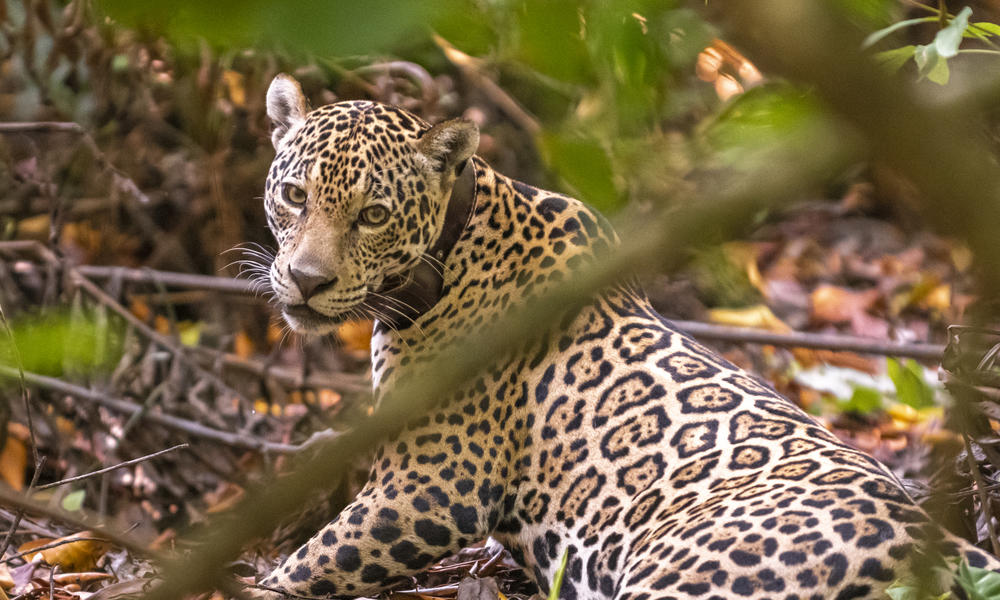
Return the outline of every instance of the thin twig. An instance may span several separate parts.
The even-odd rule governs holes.
[[[457,593],[459,584],[449,584],[445,585],[432,587],[418,587],[408,590],[393,590],[394,593],[405,594],[410,594],[431,595],[445,593]]]
[[[67,536],[66,538],[60,539],[44,545],[36,547],[0,560],[0,564],[7,564],[17,559],[32,555],[42,551],[62,546],[68,544],[80,541],[111,542],[107,539],[102,537],[79,537]]]
[[[150,422],[198,437],[241,448],[263,452],[282,453],[294,453],[301,449],[300,446],[271,442],[261,439],[211,428],[190,420],[158,412],[145,412],[142,406],[122,399],[110,397],[95,391],[68,383],[61,380],[28,372],[25,372],[25,381],[32,386],[41,387],[93,402],[117,412],[132,415],[142,412],[142,418]],[[0,366],[0,378],[12,379],[17,376],[16,371],[8,367]]]
[[[116,276],[127,282],[134,283],[159,283],[168,287],[215,291],[225,293],[253,295],[250,280],[194,274],[160,271],[149,269],[134,269],[130,268],[88,265],[81,265],[75,268],[81,274],[91,279],[102,280],[108,280]]]
[[[29,132],[52,133],[71,133],[77,135],[93,156],[102,169],[111,173],[112,177],[112,185],[116,188],[127,193],[143,204],[149,203],[149,199],[139,188],[134,181],[111,163],[92,137],[85,128],[74,122],[6,122],[0,124],[0,133],[25,133]]]
[[[509,117],[521,128],[531,134],[536,134],[541,131],[541,126],[536,118],[529,113],[493,80],[481,72],[476,65],[476,59],[460,51],[444,38],[435,34],[434,40],[444,53],[447,59],[458,68],[460,72],[485,94]]]
[[[699,339],[708,340],[764,344],[785,347],[794,347],[856,352],[869,354],[906,357],[938,362],[943,355],[944,345],[921,343],[902,343],[859,337],[802,332],[778,333],[758,329],[726,326],[708,323],[689,321],[674,321],[673,323],[680,329]]]
[[[86,131],[78,124],[74,122],[60,122],[44,121],[42,122],[0,122],[0,133],[15,133],[38,132],[48,133],[57,132],[82,134]]]
[[[164,454],[180,449],[190,447],[188,443],[183,443],[157,452],[91,472],[39,486],[35,490],[42,490],[67,484],[83,480],[97,476],[122,468],[127,467],[156,458]]]
[[[184,363],[200,377],[206,378],[217,386],[221,390],[245,402],[249,401],[244,395],[230,386],[217,375],[205,369],[192,358],[188,354],[180,344],[168,337],[161,334],[150,327],[120,304],[92,282],[74,269],[69,269],[70,274],[76,284],[95,299],[104,304],[155,343],[172,353],[176,359]]]

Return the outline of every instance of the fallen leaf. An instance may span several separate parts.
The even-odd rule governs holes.
[[[741,327],[747,327],[767,330],[781,333],[790,332],[791,328],[774,315],[768,306],[762,304],[746,308],[736,309],[709,309],[708,314],[709,321],[720,324]]]
[[[83,531],[72,535],[56,539],[48,539],[44,538],[25,543],[18,548],[18,552],[23,553],[29,552],[35,548],[51,544],[55,542],[67,542],[58,546],[27,555],[25,560],[32,561],[40,555],[47,564],[60,567],[64,571],[84,571],[94,569],[97,561],[111,546],[110,542],[96,538],[94,533],[87,531]]]
[[[152,314],[152,311],[148,304],[143,300],[138,298],[131,298],[129,309],[134,316],[143,322],[148,322]]]
[[[499,590],[495,579],[491,577],[481,578],[465,577],[459,584],[456,597],[457,600],[498,600],[499,596]]]
[[[97,581],[114,578],[109,573],[95,572],[76,572],[74,573],[59,573],[53,576],[53,581],[62,585],[67,585],[71,584],[84,585]]]
[[[139,578],[112,584],[105,587],[90,596],[88,600],[114,600],[137,599],[143,597],[150,587],[152,587],[154,580],[151,578]]]
[[[232,483],[225,483],[220,488],[215,491],[205,495],[207,506],[206,512],[210,514],[223,512],[235,506],[245,495],[245,491],[242,487]]]
[[[759,248],[752,244],[744,242],[729,242],[723,245],[723,251],[726,257],[730,262],[744,271],[750,283],[766,298],[768,293],[767,284],[758,268]]]
[[[0,564],[0,589],[9,590],[14,586],[14,580],[12,575],[7,565],[8,564]]]
[[[857,291],[827,284],[823,284],[814,289],[810,297],[812,319],[819,322],[838,323],[852,322],[859,313],[867,313],[881,297],[881,292],[876,289]]]
[[[223,83],[225,83],[229,98],[237,107],[244,107],[246,103],[246,92],[244,82],[244,76],[235,70],[225,69],[222,74]]]
[[[27,445],[14,435],[8,435],[6,442],[0,454],[0,478],[16,491],[21,491],[24,487],[25,470],[27,465]]]
[[[234,337],[234,352],[238,357],[246,359],[251,357],[255,352],[254,345],[249,335],[245,331],[241,330]]]
[[[374,324],[372,320],[358,320],[356,321],[348,321],[344,323],[338,328],[337,333],[338,338],[342,341],[349,350],[366,353],[370,351],[370,342]]]
[[[328,409],[340,403],[341,399],[341,395],[335,391],[330,389],[323,388],[318,390],[318,400],[319,406],[323,409]]]

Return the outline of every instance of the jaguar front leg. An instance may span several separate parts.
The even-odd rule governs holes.
[[[487,537],[487,523],[496,503],[490,500],[486,505],[477,500],[463,503],[453,489],[441,489],[442,482],[410,469],[410,456],[396,452],[388,459],[381,451],[368,483],[355,500],[339,513],[335,519],[315,535],[261,582],[261,586],[295,596],[325,597],[330,596],[372,596],[477,540]],[[406,443],[397,441],[386,446],[397,450],[407,448]],[[463,490],[469,480],[457,479],[456,485]]]

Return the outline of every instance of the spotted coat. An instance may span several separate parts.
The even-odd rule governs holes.
[[[773,389],[692,340],[656,313],[639,290],[624,283],[597,294],[582,311],[553,326],[551,335],[514,356],[502,358],[381,446],[365,489],[334,519],[262,583],[306,596],[372,596],[464,546],[491,535],[501,540],[545,592],[565,551],[569,555],[561,598],[636,600],[678,598],[881,598],[885,587],[904,574],[908,556],[933,528],[884,465],[843,443]],[[341,102],[307,113],[294,80],[278,78],[267,98],[278,150],[267,183],[267,212],[280,248],[271,270],[273,288],[291,326],[306,332],[325,332],[347,316],[365,312],[365,297],[379,289],[385,277],[413,267],[436,238],[457,164],[475,170],[475,205],[469,223],[443,264],[444,286],[440,301],[410,326],[397,331],[380,322],[371,343],[376,392],[384,392],[470,331],[564,283],[572,270],[613,248],[616,238],[602,218],[577,200],[511,180],[471,155],[478,137],[471,123],[454,120],[432,128],[404,110],[370,102]],[[994,557],[947,536],[941,546],[978,566],[998,567]],[[358,224],[359,215],[374,202],[389,208],[388,222],[377,229]],[[323,281],[310,295],[296,285],[303,273]],[[285,201],[289,183],[306,191],[303,204]]]

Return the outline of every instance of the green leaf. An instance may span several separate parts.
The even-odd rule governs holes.
[[[950,58],[958,54],[959,46],[962,40],[962,36],[968,26],[968,20],[972,13],[971,7],[964,7],[947,26],[939,31],[936,35],[933,44],[940,56],[945,59]]]
[[[111,366],[118,360],[120,349],[120,323],[114,321],[110,327],[104,327],[96,314],[72,315],[67,311],[54,311],[43,317],[20,317],[10,323],[10,335],[0,327],[0,365],[10,367],[22,366],[24,370],[46,375],[61,376],[68,371],[76,373],[90,372]]]
[[[550,591],[548,596],[548,600],[559,600],[559,595],[564,575],[568,560],[568,552],[569,548],[567,547],[563,552],[559,568],[555,573]]]
[[[956,576],[956,580],[966,593],[970,600],[995,600],[1000,597],[1000,574],[989,570],[971,566],[963,561],[959,566]]]
[[[937,17],[925,17],[901,21],[884,28],[876,31],[866,37],[862,44],[862,48],[866,49],[874,45],[892,33],[903,28],[929,22],[934,22],[938,20]]]
[[[571,189],[573,193],[599,210],[610,211],[619,206],[619,197],[613,181],[614,171],[609,157],[599,140],[591,136],[573,132],[563,133],[554,133],[546,132],[541,135],[539,139],[541,149],[547,161]]]
[[[977,33],[987,36],[996,36],[1000,37],[1000,24],[989,22],[978,22],[970,24],[969,33],[973,35]]]
[[[889,69],[892,72],[898,71],[905,63],[913,57],[916,49],[916,45],[908,45],[902,47],[877,53],[873,56],[878,64]]]
[[[851,398],[845,401],[840,401],[839,406],[840,410],[844,412],[850,412],[860,414],[868,414],[882,408],[882,394],[877,390],[863,386],[859,386],[854,388]]]
[[[887,361],[887,370],[896,390],[897,400],[916,409],[928,408],[935,405],[933,389],[924,380],[921,367],[914,360],[909,360],[903,365],[890,357]]]
[[[940,85],[946,85],[949,79],[950,73],[946,59],[939,54],[936,45],[932,44],[926,45],[920,45],[915,48],[914,58],[918,66],[921,79],[925,77],[931,81]]]
[[[952,600],[952,594],[948,591],[941,593],[925,589],[924,582],[915,581],[908,579],[896,580],[890,587],[886,589],[886,594],[893,600]]]
[[[82,507],[86,495],[86,491],[82,489],[71,492],[62,499],[61,505],[63,509],[69,512],[79,511]]]

